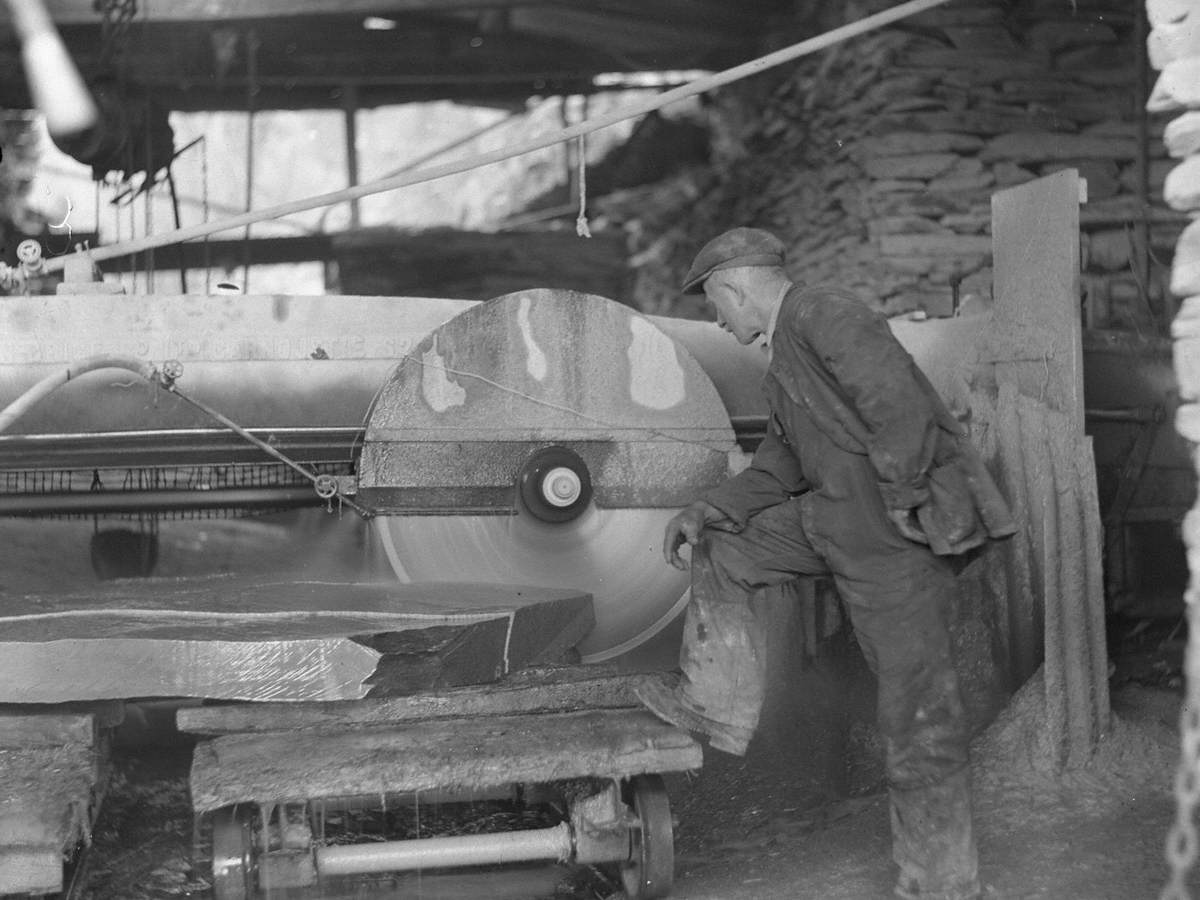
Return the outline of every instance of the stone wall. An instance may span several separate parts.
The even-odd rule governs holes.
[[[1164,186],[1164,199],[1173,207],[1196,216],[1200,211],[1200,3],[1195,0],[1146,0],[1146,14],[1153,28],[1149,42],[1151,64],[1160,71],[1147,104],[1150,109],[1173,117],[1164,130],[1164,141],[1173,159]],[[1171,877],[1161,896],[1175,898],[1188,897],[1188,873],[1195,860],[1195,808],[1198,800],[1196,782],[1199,769],[1196,708],[1200,707],[1200,501],[1196,501],[1184,520],[1183,529],[1190,579],[1184,595],[1188,636],[1184,660],[1187,685],[1180,721],[1182,751],[1176,775],[1177,815],[1167,839]],[[1193,221],[1178,240],[1170,287],[1177,296],[1186,298],[1173,325],[1175,370],[1181,403],[1174,420],[1179,434],[1188,441],[1196,471],[1200,475],[1200,377],[1200,222]]]
[[[1161,139],[1162,119],[1145,115],[1139,8],[1116,0],[962,0],[732,86],[710,98],[713,161],[646,188],[610,195],[600,204],[604,216],[626,229],[637,274],[634,302],[646,310],[684,315],[700,312],[695,299],[679,298],[676,285],[695,251],[710,235],[746,223],[772,229],[791,247],[789,268],[804,281],[835,280],[853,287],[890,315],[923,308],[929,315],[950,315],[958,304],[987,302],[991,293],[990,197],[995,192],[1065,167],[1076,167],[1088,183],[1088,203],[1082,208],[1083,299],[1089,326],[1164,329],[1173,311],[1167,286],[1172,250],[1185,217],[1161,204],[1163,178],[1170,167]],[[891,3],[837,5],[843,20],[797,23],[797,34],[779,36],[786,43],[866,14]]]

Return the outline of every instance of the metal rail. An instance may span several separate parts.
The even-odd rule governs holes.
[[[204,510],[237,510],[256,511],[277,510],[325,505],[328,501],[317,495],[310,485],[206,490],[199,489],[106,491],[0,494],[0,516],[19,517],[153,513],[173,513]]]
[[[0,436],[0,470],[48,470],[261,463],[270,458],[266,453],[227,430],[214,428],[192,428],[80,433],[56,433]],[[290,456],[308,463],[351,463],[363,438],[364,430],[360,427],[289,427],[285,428],[249,428],[248,432]]]

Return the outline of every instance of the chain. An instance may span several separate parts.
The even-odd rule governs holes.
[[[1187,688],[1180,721],[1181,743],[1181,757],[1175,780],[1176,818],[1167,836],[1166,857],[1171,870],[1170,878],[1160,896],[1160,900],[1192,900],[1185,880],[1196,861],[1200,844],[1195,819],[1196,808],[1200,800],[1200,639],[1195,636],[1200,624],[1200,617],[1196,605],[1197,597],[1190,588],[1185,596],[1187,601],[1188,638],[1185,657],[1185,669]],[[1185,526],[1185,533],[1193,532],[1200,523],[1200,513],[1192,511]]]

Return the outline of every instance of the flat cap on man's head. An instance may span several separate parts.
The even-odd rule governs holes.
[[[703,283],[712,273],[723,269],[760,266],[783,267],[785,246],[776,236],[762,229],[746,227],[738,227],[725,232],[709,241],[697,254],[683,282],[682,293],[703,293]]]

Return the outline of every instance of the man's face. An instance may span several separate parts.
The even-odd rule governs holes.
[[[750,320],[748,307],[732,284],[730,277],[716,273],[703,283],[706,300],[715,313],[717,324],[736,338],[741,344],[746,345],[754,341],[761,333]]]

